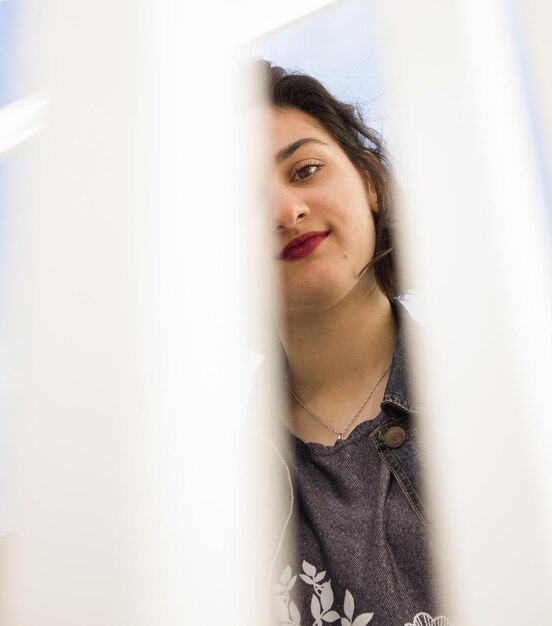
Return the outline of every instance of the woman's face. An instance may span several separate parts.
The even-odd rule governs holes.
[[[335,140],[317,125],[315,119],[296,109],[279,110],[271,108],[270,113],[271,132],[273,229],[274,233],[274,250],[280,276],[285,309],[288,314],[328,309],[355,293],[367,294],[366,281],[376,282],[371,271],[364,273],[362,280],[358,275],[374,256],[375,234],[372,211],[377,211],[376,196],[372,185],[367,183]]]

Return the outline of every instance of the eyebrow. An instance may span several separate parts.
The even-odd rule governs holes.
[[[328,144],[318,139],[309,137],[305,137],[298,140],[289,144],[276,153],[275,158],[276,162],[279,164],[286,160],[288,158],[304,144],[313,143],[325,146],[329,145]]]

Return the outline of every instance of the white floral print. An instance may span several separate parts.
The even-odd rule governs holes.
[[[366,626],[371,620],[374,614],[372,613],[365,613],[358,615],[353,621],[354,605],[354,600],[352,594],[346,589],[344,601],[344,610],[346,617],[341,619],[341,626]]]
[[[374,613],[362,613],[353,619],[354,611],[354,599],[350,591],[346,589],[343,610],[343,616],[333,608],[334,600],[334,594],[330,580],[325,581],[326,571],[317,572],[316,567],[304,560],[302,565],[303,571],[299,576],[303,582],[313,587],[313,592],[310,605],[311,614],[314,621],[312,626],[324,626],[324,623],[332,623],[340,620],[341,626],[366,626],[372,619]],[[296,605],[290,598],[290,593],[296,582],[298,575],[292,575],[291,567],[287,564],[280,577],[280,582],[274,586],[277,594],[275,601],[275,612],[277,618],[283,626],[302,626],[300,613]]]
[[[422,612],[415,615],[413,622],[406,623],[405,626],[454,626],[445,616],[440,616],[433,618],[428,613]]]
[[[278,620],[286,626],[301,626],[301,620],[300,613],[295,603],[290,600],[290,592],[295,584],[297,576],[293,576],[289,564],[280,575],[280,583],[274,587],[278,594],[275,600],[275,613]]]
[[[300,611],[290,595],[299,577],[302,581],[313,588],[310,606],[311,615],[314,620],[311,626],[322,626],[326,623],[333,623],[340,620],[340,626],[367,626],[374,616],[372,612],[361,613],[354,617],[355,606],[353,594],[346,588],[343,606],[343,615],[334,609],[334,594],[331,584],[331,579],[325,581],[326,571],[317,572],[316,567],[304,560],[302,564],[303,573],[293,576],[291,568],[288,564],[281,573],[278,584],[273,587],[277,593],[275,600],[275,615],[282,626],[302,626]],[[403,626],[455,626],[445,616],[439,616],[434,618],[426,612],[419,612],[412,620]]]

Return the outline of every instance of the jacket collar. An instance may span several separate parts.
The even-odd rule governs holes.
[[[381,405],[383,411],[395,414],[396,412],[416,414],[420,412],[418,405],[414,402],[411,378],[411,370],[409,366],[408,339],[410,332],[416,324],[404,306],[396,299],[393,303],[393,308],[398,324],[398,332],[397,341],[391,364],[390,373]]]

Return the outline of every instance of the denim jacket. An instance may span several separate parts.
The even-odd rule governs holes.
[[[424,462],[427,457],[427,445],[421,435],[416,419],[420,412],[418,406],[414,403],[409,368],[407,334],[416,324],[400,303],[396,308],[399,319],[399,331],[390,372],[381,407],[387,419],[370,435],[382,459],[387,465],[401,487],[412,508],[429,530],[430,526],[430,515],[423,498],[421,486],[421,476]],[[393,428],[401,429],[405,436],[392,441]]]

